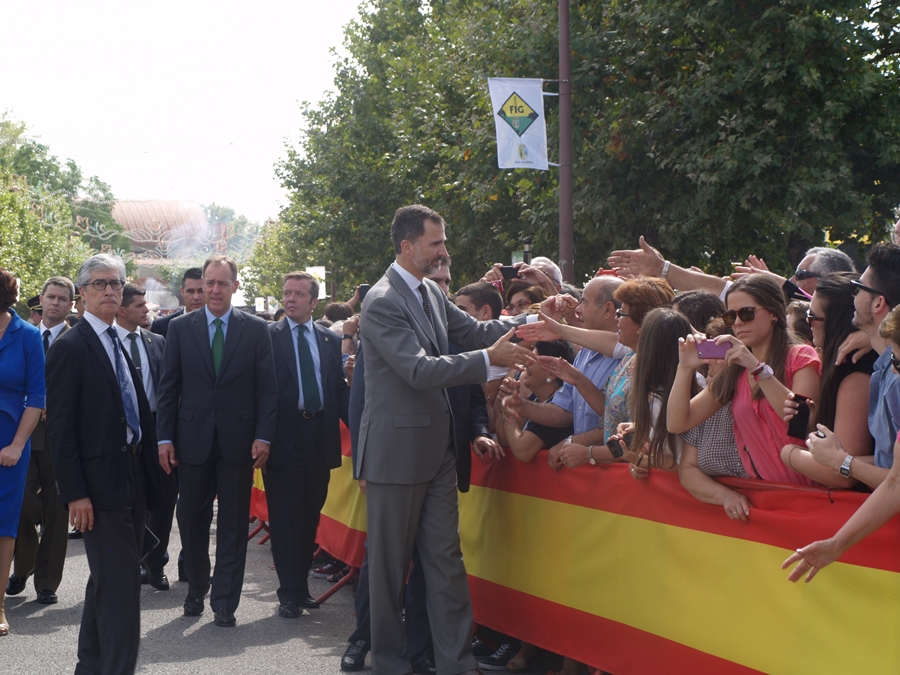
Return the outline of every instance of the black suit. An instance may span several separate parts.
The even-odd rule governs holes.
[[[152,415],[137,372],[126,357],[137,396],[141,431],[140,445],[149,449],[136,455],[137,447],[127,445],[128,433],[122,397],[115,371],[102,342],[87,319],[59,337],[48,354],[47,369],[47,427],[61,501],[66,504],[85,498],[92,500],[94,527],[84,532],[84,543],[90,569],[79,639],[77,673],[125,673],[134,671],[140,636],[140,587],[139,562],[147,505],[153,506],[158,495],[156,440]]]
[[[144,564],[153,574],[160,573],[165,565],[168,546],[178,493],[176,480],[177,468],[170,474],[166,474],[157,463],[157,472],[161,486],[160,500],[156,508],[149,511],[146,525],[159,541],[158,545],[152,537],[145,537],[143,552]],[[150,377],[153,384],[153,391],[158,399],[165,344],[165,338],[158,334],[139,328],[139,332],[147,357],[147,363],[143,363],[140,374],[142,378]],[[128,344],[123,342],[126,352],[130,353]]]
[[[156,319],[151,323],[150,332],[166,337],[169,324],[174,318],[181,316],[185,313],[185,308],[182,307],[171,314]]]
[[[33,573],[35,591],[48,590],[55,592],[60,585],[65,563],[68,538],[67,517],[64,505],[59,501],[45,420],[40,420],[31,435],[31,453],[15,549],[15,576],[25,579]],[[69,326],[64,323],[59,336],[69,330]],[[40,539],[37,528],[40,523]]]
[[[271,442],[274,434],[277,394],[272,348],[265,321],[232,308],[225,335],[224,348],[219,374],[214,371],[207,310],[201,309],[174,319],[168,326],[163,369],[158,399],[157,424],[159,441],[173,441],[179,466],[179,494],[177,514],[185,558],[185,573],[189,582],[188,598],[201,600],[210,586],[209,541],[214,499],[218,494],[218,515],[216,537],[216,562],[210,604],[213,610],[234,612],[239,603],[244,573],[253,471],[252,445],[255,440]]]
[[[340,419],[347,423],[350,392],[343,374],[340,336],[326,328],[313,323],[319,355],[322,390],[322,410],[310,418],[298,411],[300,384],[294,340],[288,319],[268,325],[274,352],[278,389],[278,410],[275,433],[265,476],[265,483],[272,541],[272,552],[280,585],[278,595],[280,602],[297,601],[309,595],[307,578],[315,549],[315,539],[320,513],[326,498],[331,469],[341,466]]]

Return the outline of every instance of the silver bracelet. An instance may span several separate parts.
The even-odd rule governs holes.
[[[666,280],[667,279],[667,275],[671,264],[669,261],[664,261],[664,263],[661,274],[661,279]]]

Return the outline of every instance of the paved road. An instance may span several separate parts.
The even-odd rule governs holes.
[[[145,584],[142,589],[142,639],[137,672],[156,675],[197,675],[207,673],[243,675],[289,673],[314,674],[337,674],[348,636],[355,625],[352,594],[348,588],[342,589],[318,610],[305,610],[300,619],[283,619],[277,615],[276,578],[269,544],[257,545],[258,537],[249,546],[243,597],[236,614],[236,628],[219,628],[214,625],[208,603],[203,615],[195,618],[183,617],[182,609],[187,583],[173,583],[170,592],[160,592]],[[6,598],[6,612],[11,625],[11,635],[0,639],[0,671],[5,675],[62,675],[72,673],[76,662],[76,647],[88,568],[82,540],[71,540],[58,604],[46,606],[35,602],[35,593],[31,583],[21,595]],[[313,595],[319,595],[332,586],[328,582],[310,579]],[[171,580],[178,576],[173,562],[166,567]]]

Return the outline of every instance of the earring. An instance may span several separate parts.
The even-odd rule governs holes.
[[[554,379],[554,378],[549,377],[545,379],[546,383],[552,383]]]

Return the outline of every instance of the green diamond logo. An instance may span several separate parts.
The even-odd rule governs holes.
[[[538,117],[538,115],[515,91],[503,104],[497,114],[502,119],[507,122],[520,138]]]

